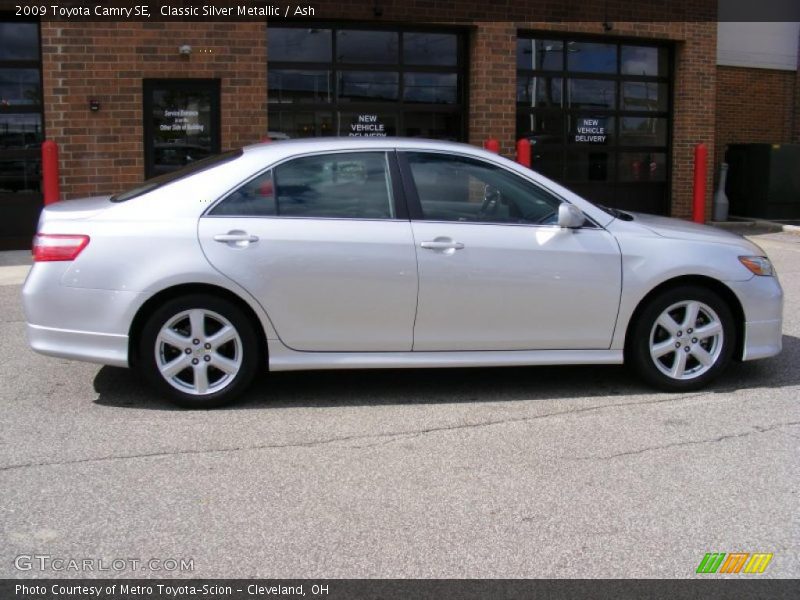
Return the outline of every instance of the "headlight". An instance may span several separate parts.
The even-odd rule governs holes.
[[[750,271],[754,274],[760,276],[774,276],[775,273],[772,265],[768,258],[761,256],[740,256],[739,261]]]

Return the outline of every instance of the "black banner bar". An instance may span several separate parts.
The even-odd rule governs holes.
[[[585,599],[600,600],[655,599],[684,600],[794,600],[800,596],[800,583],[796,580],[779,580],[740,577],[726,579],[714,578],[695,580],[372,580],[302,579],[298,580],[222,579],[214,580],[168,579],[150,580],[122,579],[0,580],[0,597],[4,600],[263,600],[274,598],[285,600],[487,600],[574,600]]]
[[[800,21],[800,2],[792,0],[718,0],[671,1],[659,0],[605,0],[601,2],[587,2],[583,0],[517,0],[498,3],[473,0],[356,0],[348,1],[326,0],[150,0],[0,0],[0,11],[21,19],[37,18],[46,21],[132,21],[147,22],[170,21],[213,21],[218,22],[308,20],[363,20],[388,22],[446,22],[465,23],[483,21],[548,22],[625,22],[770,21]]]

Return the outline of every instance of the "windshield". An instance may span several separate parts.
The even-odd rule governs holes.
[[[242,155],[242,149],[230,151],[193,162],[177,170],[149,179],[133,188],[119,193],[109,198],[113,202],[123,202],[147,193],[166,185],[194,174],[233,160]]]

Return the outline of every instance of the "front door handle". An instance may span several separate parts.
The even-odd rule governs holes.
[[[232,230],[225,234],[218,234],[213,237],[214,241],[222,243],[226,243],[231,246],[240,247],[247,247],[250,243],[254,243],[259,240],[258,236],[249,234],[247,232],[239,230]]]
[[[462,250],[465,246],[463,243],[454,241],[449,239],[444,239],[438,238],[431,241],[424,241],[419,244],[423,249],[437,250],[441,251],[446,250]]]

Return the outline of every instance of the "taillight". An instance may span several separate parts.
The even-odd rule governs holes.
[[[88,244],[90,240],[89,236],[83,235],[55,234],[38,234],[34,237],[32,254],[34,262],[57,261],[70,261],[75,259]]]

